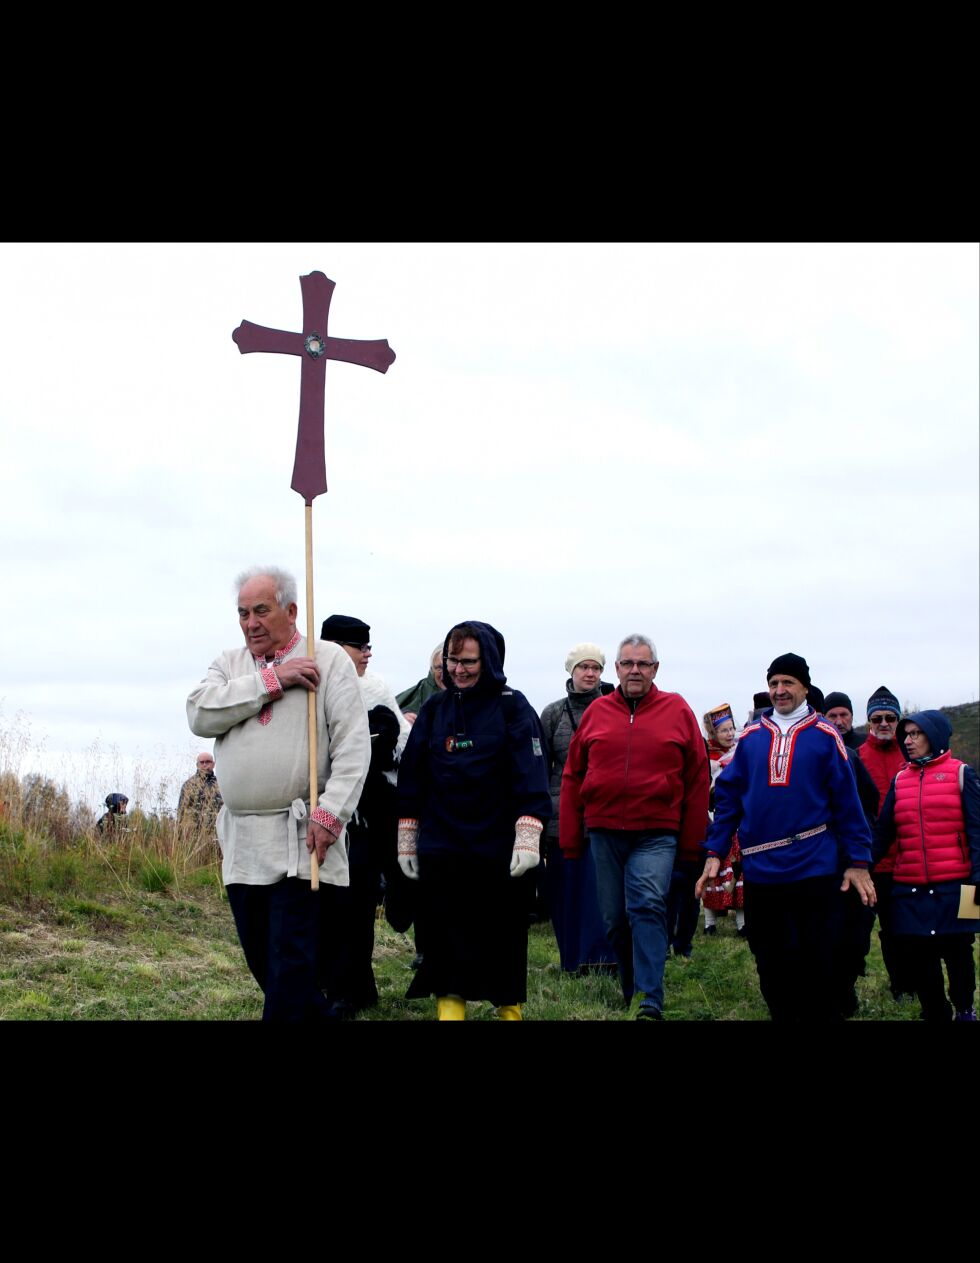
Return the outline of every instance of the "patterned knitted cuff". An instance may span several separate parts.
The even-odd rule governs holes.
[[[318,806],[311,812],[310,820],[322,826],[336,836],[339,837],[343,829],[343,824],[334,814]]]
[[[523,851],[537,855],[539,851],[539,840],[543,827],[542,821],[532,816],[522,816],[516,821],[514,850]]]
[[[270,666],[265,668],[260,669],[260,675],[271,701],[279,700],[283,695],[284,691],[273,667]]]
[[[417,852],[417,845],[420,823],[417,819],[403,818],[398,821],[398,856],[415,856]]]

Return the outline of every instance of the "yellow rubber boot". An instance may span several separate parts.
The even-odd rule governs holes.
[[[457,996],[448,996],[444,997],[437,997],[437,1017],[438,1021],[453,1020],[464,1020],[466,1015],[466,1008],[465,1001]]]
[[[513,1005],[506,1005],[498,1007],[496,1011],[500,1020],[522,1020],[521,1006],[518,1004]]]

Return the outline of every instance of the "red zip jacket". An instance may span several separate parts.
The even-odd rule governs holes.
[[[593,702],[586,710],[570,746],[562,778],[559,817],[559,843],[567,858],[581,857],[585,846],[584,830],[595,828],[630,830],[658,829],[678,834],[678,853],[695,850],[705,836],[708,824],[709,773],[704,741],[692,710],[680,695],[662,691],[654,683],[633,711],[619,688]]]
[[[875,784],[879,794],[878,809],[880,813],[891,784],[895,776],[905,765],[907,760],[903,749],[897,739],[887,743],[880,742],[872,732],[858,750],[858,756],[864,764]],[[885,856],[872,868],[874,873],[891,873],[894,869],[897,850],[897,846],[893,845]]]

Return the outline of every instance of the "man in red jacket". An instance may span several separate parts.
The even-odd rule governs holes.
[[[879,813],[895,776],[907,762],[905,750],[896,739],[901,712],[899,700],[885,685],[880,685],[868,700],[867,709],[869,735],[857,753],[875,783],[879,796],[878,809]],[[888,973],[891,992],[896,1001],[911,1000],[914,995],[914,979],[906,947],[895,935],[892,926],[892,887],[896,853],[893,847],[872,869],[878,902],[876,906],[882,957]]]
[[[621,641],[616,663],[619,685],[615,691],[594,701],[586,710],[570,746],[562,780],[559,817],[559,842],[566,859],[583,858],[587,831],[596,870],[600,909],[609,941],[616,954],[624,997],[629,1004],[635,991],[642,994],[636,1017],[649,1020],[662,1018],[664,968],[667,951],[666,897],[676,852],[704,839],[708,822],[709,774],[704,742],[695,715],[681,696],[659,690],[654,682],[660,663],[651,639],[637,633]]]

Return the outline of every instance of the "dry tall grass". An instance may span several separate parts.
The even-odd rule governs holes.
[[[125,889],[135,884],[154,891],[178,887],[183,879],[203,868],[218,869],[218,852],[214,829],[177,819],[175,807],[180,787],[174,777],[162,777],[136,762],[125,783],[118,772],[119,756],[96,743],[83,755],[88,787],[115,786],[130,797],[127,814],[111,817],[101,833],[97,826],[98,816],[83,798],[72,795],[67,786],[37,771],[22,771],[40,751],[25,716],[17,714],[12,722],[4,722],[0,711],[0,821],[5,844],[0,872],[0,894],[4,885],[18,886],[17,865],[70,854],[79,859],[97,858]],[[89,788],[86,797],[90,800],[100,792]]]

